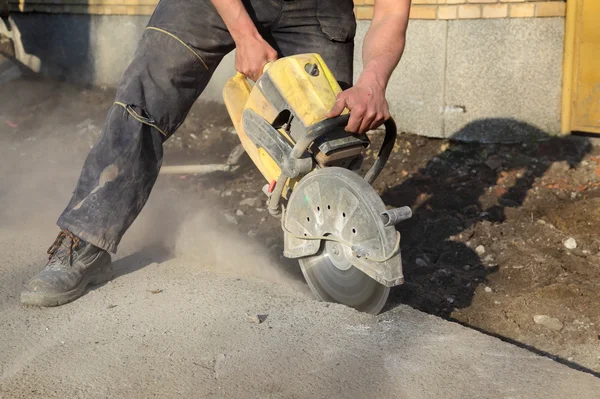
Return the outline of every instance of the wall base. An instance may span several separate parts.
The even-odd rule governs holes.
[[[392,112],[401,130],[426,136],[488,142],[521,141],[548,134],[557,134],[560,130],[560,113],[564,18],[549,18],[450,20],[410,20],[406,50],[402,61],[392,77],[387,94]],[[79,83],[106,86],[116,85],[130,60],[148,20],[148,16],[34,14],[14,14],[13,18],[20,32],[24,50],[27,54],[40,60],[40,70],[42,74]],[[224,59],[201,99],[220,101],[222,84],[235,73],[233,52]],[[359,21],[356,43],[355,76],[361,71],[361,46],[370,21]]]

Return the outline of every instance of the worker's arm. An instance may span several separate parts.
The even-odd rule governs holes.
[[[236,53],[235,66],[237,71],[242,73],[251,79],[256,81],[261,74],[266,63],[277,59],[277,52],[263,39],[251,18],[245,8],[241,0],[210,0],[223,20],[236,45]]]
[[[374,0],[374,15],[370,26],[365,37],[362,50],[363,70],[355,85],[351,88],[340,93],[333,108],[328,116],[331,117],[339,115],[345,107],[349,108],[351,116],[347,127],[347,131],[362,133],[379,126],[390,117],[385,92],[392,73],[398,64],[403,53],[405,45],[405,35],[408,22],[411,0]]]

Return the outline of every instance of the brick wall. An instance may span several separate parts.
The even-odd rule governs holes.
[[[412,0],[411,19],[424,19],[428,20],[437,19],[443,20],[458,19],[501,18],[556,17],[565,16],[566,0],[439,0]],[[357,19],[371,19],[373,15],[373,6],[374,0],[354,0]]]
[[[460,19],[501,18],[561,17],[565,15],[565,0],[412,0],[411,19],[439,20]],[[158,0],[9,0],[10,11],[17,12],[79,13],[90,14],[119,15],[151,15]],[[356,17],[360,20],[367,20],[372,18],[374,0],[354,0]]]

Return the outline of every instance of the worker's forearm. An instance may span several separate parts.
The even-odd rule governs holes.
[[[365,77],[374,78],[380,86],[386,87],[393,72],[399,62],[404,51],[405,43],[405,37],[408,19],[410,1],[407,6],[395,11],[394,13],[387,13],[388,10],[382,9],[377,12],[377,8],[370,27],[365,37],[362,50],[363,70],[361,77]]]
[[[254,23],[250,17],[241,0],[210,0],[223,20],[227,28],[235,42],[238,43],[249,37],[255,37],[259,35],[259,33]]]

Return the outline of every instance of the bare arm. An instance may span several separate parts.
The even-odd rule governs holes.
[[[405,45],[405,36],[408,22],[411,0],[374,0],[374,17],[365,37],[362,50],[363,70],[354,86],[339,95],[335,105],[328,116],[332,117],[339,115],[346,106],[351,112],[351,117],[347,127],[347,131],[362,133],[377,127],[390,117],[389,110],[385,96],[385,91],[392,73],[401,59]]]
[[[240,72],[255,81],[261,76],[263,67],[266,63],[277,59],[277,52],[263,39],[244,6],[241,0],[210,0],[223,20],[236,45],[236,70]]]
[[[254,37],[259,36],[258,31],[245,8],[241,0],[210,0],[223,20],[235,42],[241,41],[247,37]]]
[[[367,76],[373,76],[382,87],[386,88],[393,71],[399,63],[405,47],[405,36],[407,27],[411,0],[375,0],[374,13],[374,17],[365,37],[362,49],[363,71],[360,77]]]

